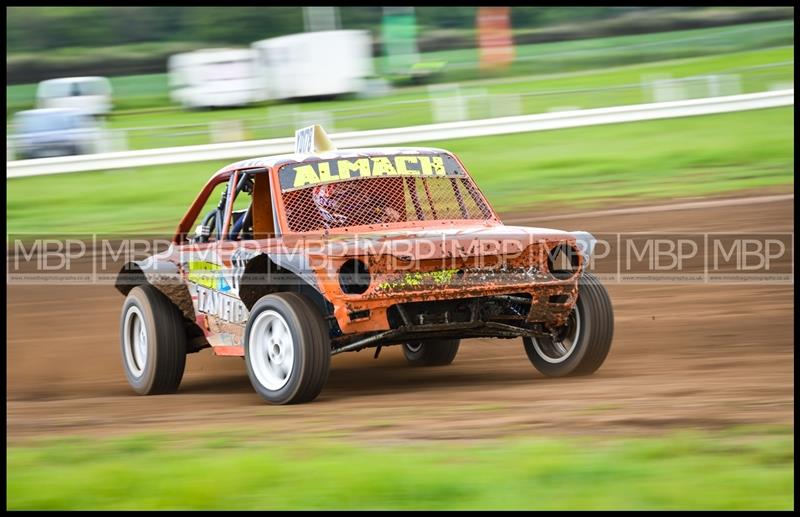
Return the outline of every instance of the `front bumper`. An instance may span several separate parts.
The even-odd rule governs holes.
[[[403,293],[395,293],[389,296],[362,297],[358,299],[344,299],[339,303],[334,303],[334,315],[343,334],[385,330],[392,329],[387,313],[392,307],[411,303],[456,300],[462,300],[474,298],[489,299],[493,297],[524,295],[530,295],[530,308],[525,316],[526,323],[542,323],[550,327],[557,327],[564,324],[577,299],[578,287],[578,273],[572,278],[565,280],[557,280],[500,285],[486,283],[482,285],[450,287],[432,287],[428,290]]]

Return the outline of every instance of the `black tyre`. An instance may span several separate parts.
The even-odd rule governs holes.
[[[451,364],[456,357],[460,343],[460,339],[438,339],[407,343],[402,345],[403,352],[408,362],[414,366],[441,366]]]
[[[284,292],[264,296],[253,306],[245,331],[245,360],[249,377],[256,392],[268,402],[275,404],[291,404],[311,401],[318,396],[327,380],[330,366],[330,340],[326,325],[319,311],[307,297],[296,293]]]
[[[150,284],[134,287],[128,294],[122,309],[121,324],[121,343],[122,359],[126,377],[134,391],[142,395],[150,395],[176,392],[179,386],[184,372],[186,356],[186,332],[182,315],[177,307],[162,293]]]
[[[606,290],[595,276],[589,273],[583,273],[579,283],[578,300],[566,324],[557,332],[557,338],[523,338],[525,350],[529,359],[542,374],[552,377],[587,375],[594,373],[603,363],[609,352],[613,337],[614,318],[611,302]]]

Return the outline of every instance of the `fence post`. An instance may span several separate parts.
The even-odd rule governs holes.
[[[212,143],[219,143],[240,141],[244,140],[244,133],[241,121],[239,120],[219,120],[210,122],[211,139]]]
[[[432,107],[433,122],[436,123],[461,121],[469,118],[468,111],[464,98],[461,94],[460,88],[458,84],[434,84],[428,86],[429,97]]]

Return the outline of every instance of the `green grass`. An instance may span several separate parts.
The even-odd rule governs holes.
[[[787,107],[725,114],[457,140],[417,143],[449,149],[459,155],[495,208],[504,211],[520,208],[533,209],[549,204],[588,206],[625,199],[659,199],[708,194],[793,183],[793,108]],[[72,232],[84,233],[171,232],[211,174],[231,161],[224,161],[47,176],[7,180],[7,222],[9,234],[38,233],[57,235]]]
[[[442,147],[453,150],[462,158],[484,192],[498,208],[534,207],[546,203],[572,204],[580,206],[597,205],[605,200],[666,198],[701,195],[793,183],[793,108],[778,108],[725,114],[491,137],[438,143]]]
[[[752,509],[793,509],[793,430],[775,429],[766,432],[683,432],[647,438],[534,438],[456,442],[417,442],[393,445],[354,443],[329,438],[295,438],[273,442],[240,433],[172,436],[145,435],[108,439],[61,439],[7,448],[7,509]]]

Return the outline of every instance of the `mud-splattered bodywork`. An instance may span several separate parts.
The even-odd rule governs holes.
[[[588,233],[503,225],[456,157],[444,150],[415,148],[341,151],[319,155],[289,155],[238,162],[220,170],[208,183],[182,221],[168,253],[127,266],[117,287],[124,293],[144,280],[156,286],[182,310],[188,328],[196,334],[196,348],[212,346],[218,355],[243,355],[243,335],[250,309],[262,295],[284,290],[299,291],[311,297],[328,321],[334,353],[417,338],[486,336],[505,337],[547,334],[564,324],[578,297],[578,277],[592,251],[593,239]],[[252,207],[254,238],[193,242],[188,231],[214,186],[226,181],[233,185],[246,175],[254,179]],[[317,212],[319,185],[343,182],[364,190],[352,218],[326,219]]]

